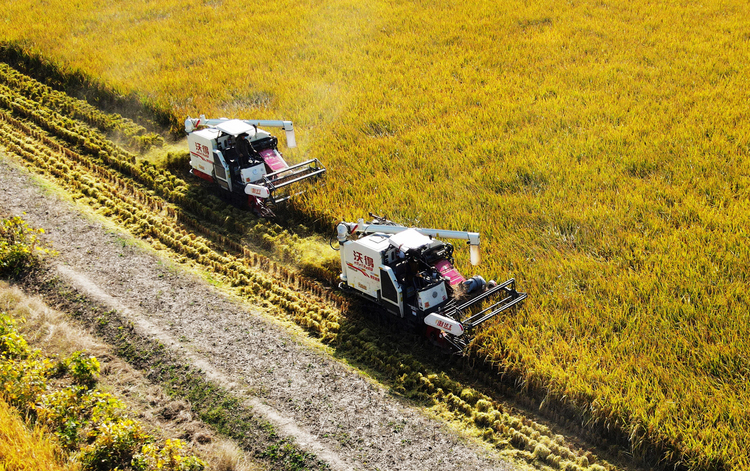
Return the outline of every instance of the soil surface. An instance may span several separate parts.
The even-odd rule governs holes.
[[[0,152],[0,214],[22,215],[32,227],[42,227],[46,232],[44,239],[60,254],[51,260],[61,278],[89,296],[131,320],[139,331],[157,340],[206,373],[207,378],[229,389],[275,426],[280,433],[292,437],[302,448],[328,463],[331,469],[425,470],[430,469],[472,470],[509,470],[517,468],[472,440],[462,437],[354,369],[331,358],[323,348],[293,326],[284,326],[261,312],[228,296],[197,275],[187,272],[117,228],[85,213],[81,209],[31,178],[29,172]]]

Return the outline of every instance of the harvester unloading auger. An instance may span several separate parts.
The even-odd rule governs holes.
[[[287,148],[297,147],[292,121],[221,119],[206,119],[203,115],[199,118],[186,118],[185,125],[190,153],[191,173],[207,181],[216,183],[221,193],[235,203],[248,206],[261,217],[272,217],[273,213],[267,205],[281,203],[295,195],[288,190],[290,186],[305,180],[320,178],[326,171],[317,158],[289,166],[277,148],[278,139],[257,126],[282,128],[286,132]]]
[[[341,222],[337,227],[342,272],[340,286],[376,303],[401,321],[418,330],[424,329],[427,336],[435,343],[441,345],[448,344],[461,353],[469,342],[474,329],[504,311],[518,305],[528,296],[515,290],[515,278],[498,284],[493,281],[487,282],[479,275],[466,280],[453,266],[453,246],[436,238],[467,240],[470,247],[471,265],[479,265],[479,234],[474,232],[416,228],[409,228],[370,214],[374,221],[366,223],[361,218],[357,223]]]

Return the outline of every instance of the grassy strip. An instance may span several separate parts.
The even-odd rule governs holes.
[[[47,430],[55,436],[55,446],[39,448],[42,453],[28,453],[23,461],[36,462],[44,455],[55,465],[65,459],[75,468],[84,471],[104,471],[112,469],[131,469],[135,471],[203,471],[207,464],[200,459],[183,453],[183,443],[179,440],[168,440],[162,445],[156,443],[156,439],[147,433],[141,423],[128,417],[123,403],[117,398],[101,391],[97,385],[100,368],[98,360],[79,350],[60,360],[48,357],[40,349],[31,349],[16,327],[19,320],[3,311],[0,315],[0,400],[18,409],[35,428],[35,434],[40,438],[39,430]],[[13,456],[30,451],[19,447],[4,464],[10,469],[20,469]],[[6,448],[12,440],[0,440],[0,448]],[[25,437],[21,432],[16,438]],[[38,440],[42,446],[44,440]]]
[[[65,284],[49,272],[41,270],[23,280],[24,289],[42,296],[47,302],[86,324],[100,337],[115,347],[118,355],[145,374],[149,380],[162,386],[174,398],[187,400],[200,419],[225,435],[237,441],[240,446],[268,465],[269,469],[284,470],[319,470],[328,469],[327,465],[313,455],[298,448],[293,441],[278,434],[270,423],[256,416],[250,408],[243,406],[240,400],[221,387],[205,379],[201,372],[179,360],[162,344],[136,332],[132,324],[115,311],[110,311]]]

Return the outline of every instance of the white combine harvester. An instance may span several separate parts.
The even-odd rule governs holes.
[[[337,236],[340,246],[341,270],[340,288],[351,291],[379,305],[406,325],[418,330],[423,330],[433,342],[440,345],[449,344],[460,352],[468,345],[473,329],[504,311],[521,303],[528,295],[515,290],[515,279],[510,279],[500,284],[485,281],[480,275],[466,280],[453,266],[453,246],[436,238],[468,240],[472,266],[480,263],[479,233],[471,232],[405,227],[371,214],[373,221],[366,224],[361,218],[357,223],[341,222],[337,227]]]
[[[287,191],[289,186],[305,180],[320,178],[326,171],[317,158],[293,165],[288,165],[277,147],[278,139],[258,126],[282,128],[286,132],[287,148],[297,147],[292,121],[221,119],[206,119],[203,115],[199,118],[186,118],[185,129],[189,143],[191,174],[217,185],[221,194],[235,204],[246,205],[261,217],[272,217],[273,213],[268,206],[288,200],[293,194]]]

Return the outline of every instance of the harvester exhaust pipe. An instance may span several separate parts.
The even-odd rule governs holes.
[[[349,228],[346,223],[342,222],[337,227],[337,238],[339,243],[342,244],[346,242],[349,234],[350,232]]]

